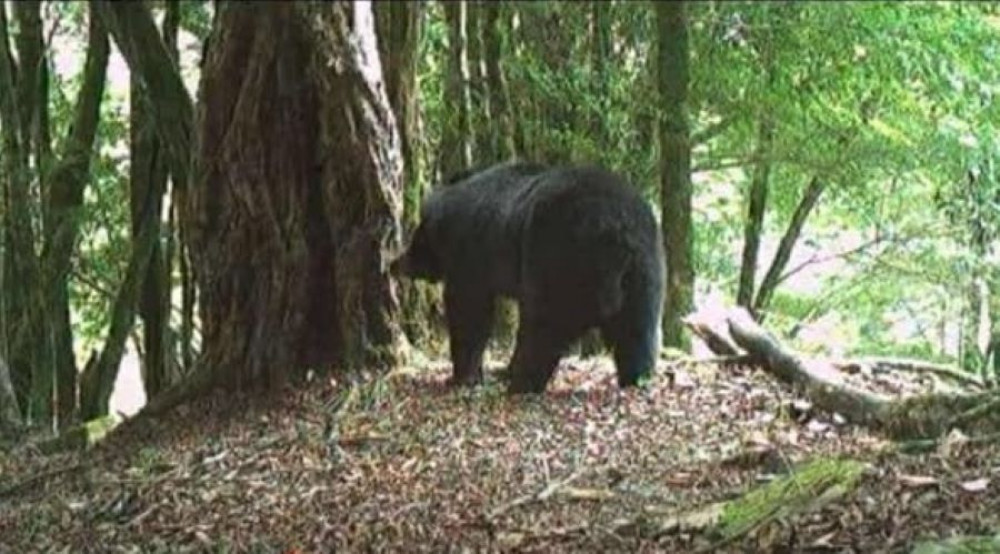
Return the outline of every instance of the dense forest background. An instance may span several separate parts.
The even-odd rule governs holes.
[[[954,363],[971,372],[990,371],[999,337],[995,248],[1000,190],[995,179],[995,104],[999,15],[991,3],[690,3],[682,19],[665,7],[639,3],[431,2],[374,4],[387,95],[398,119],[405,166],[402,209],[403,234],[413,226],[421,199],[430,187],[457,171],[515,157],[550,162],[598,162],[627,175],[666,219],[665,229],[679,229],[672,267],[687,273],[669,299],[666,345],[687,348],[690,340],[678,320],[692,309],[709,310],[735,303],[745,306],[783,338],[809,353],[902,355]],[[193,264],[176,212],[184,186],[165,167],[165,146],[151,129],[159,111],[143,107],[160,90],[135,77],[114,39],[109,44],[85,3],[17,2],[4,5],[2,26],[4,163],[2,352],[22,415],[37,423],[101,414],[112,384],[133,389],[112,403],[126,412],[189,372],[201,349],[201,325]],[[196,98],[215,6],[209,2],[149,3],[152,16],[190,97]],[[430,293],[404,287],[403,325],[412,342],[426,349],[440,348],[440,314]]]

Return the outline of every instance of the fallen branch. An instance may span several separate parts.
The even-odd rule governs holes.
[[[577,470],[564,479],[550,483],[542,490],[535,494],[524,495],[501,505],[485,515],[486,522],[490,522],[510,510],[520,506],[536,502],[543,502],[555,494],[562,488],[579,478],[583,474],[583,470]]]
[[[843,381],[842,374],[835,370],[832,365],[818,361],[804,360],[796,353],[784,347],[771,335],[756,323],[744,309],[738,308],[730,312],[728,319],[730,333],[737,344],[765,363],[765,368],[779,379],[802,389],[820,408],[841,413],[854,423],[868,424],[886,419],[890,401],[880,395],[854,387]]]
[[[0,498],[5,498],[30,487],[32,487],[49,479],[71,473],[84,468],[87,464],[81,462],[77,462],[69,465],[52,469],[35,474],[0,490]]]
[[[752,319],[744,308],[734,308],[727,315],[730,334],[737,345],[762,362],[764,369],[782,381],[799,389],[822,410],[841,414],[850,422],[880,430],[894,438],[925,438],[939,436],[957,426],[968,432],[990,433],[1000,427],[1000,416],[996,410],[980,408],[983,404],[1000,402],[1000,393],[986,392],[971,394],[935,394],[916,396],[896,400],[855,387],[846,382],[843,375],[829,362],[805,359],[781,343]]]
[[[751,365],[757,362],[752,356],[745,354],[739,354],[735,355],[721,355],[704,357],[694,356],[685,357],[668,362],[667,365],[680,365],[684,364],[699,365]]]
[[[902,371],[918,373],[929,373],[965,386],[983,390],[987,387],[978,376],[961,370],[955,367],[923,361],[898,358],[863,358],[855,360],[846,360],[834,362],[835,366],[842,369],[868,367],[876,369]]]

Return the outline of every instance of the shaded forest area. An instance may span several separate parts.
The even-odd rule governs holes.
[[[998,548],[1000,517],[995,495],[1000,414],[1000,276],[996,256],[1000,221],[995,94],[1000,86],[1000,9],[988,3],[563,2],[60,2],[27,0],[0,3],[0,551],[312,551],[340,550],[659,551],[937,551],[966,547]],[[405,249],[429,192],[460,174],[510,160],[603,166],[625,176],[657,214],[667,261],[661,356],[653,380],[640,389],[618,389],[606,347],[595,333],[575,344],[545,395],[509,396],[502,383],[519,322],[515,304],[505,301],[497,312],[484,385],[466,390],[444,386],[451,364],[441,287],[392,275],[388,266]]]

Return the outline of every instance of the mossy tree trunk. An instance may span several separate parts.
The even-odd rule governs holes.
[[[681,319],[692,310],[694,287],[690,127],[688,110],[689,64],[690,55],[685,2],[660,2],[655,5],[658,30],[658,79],[662,110],[660,123],[662,224],[667,261],[667,279],[663,329],[664,346],[687,349],[689,343]]]
[[[484,12],[482,21],[483,47],[489,103],[492,142],[491,153],[494,161],[510,160],[516,156],[515,136],[517,131],[511,114],[510,94],[506,76],[501,65],[501,58],[503,54],[502,37],[509,34],[510,17],[502,17],[500,2],[486,2],[483,8]]]
[[[468,49],[467,4],[466,0],[458,0],[444,3],[445,16],[447,21],[449,43],[445,90],[445,103],[448,107],[448,114],[441,141],[439,171],[443,180],[470,167],[472,163],[472,144],[470,75]]]
[[[35,21],[38,3],[13,4],[15,22],[20,31],[15,38],[19,51],[14,55],[5,5],[0,7],[0,128],[3,132],[1,157],[4,199],[3,215],[4,235],[4,289],[0,295],[4,300],[5,319],[13,384],[19,405],[28,422],[45,425],[51,422],[54,375],[44,328],[43,303],[39,262],[37,255],[37,221],[32,215],[37,212],[32,202],[40,184],[32,178],[39,175],[37,168],[38,159],[33,155],[33,122],[37,121],[33,107],[39,104],[37,97],[38,87],[31,86],[42,51],[38,48]]]
[[[397,303],[387,269],[387,259],[398,249],[402,167],[398,130],[383,84],[369,4],[276,2],[248,8],[235,4],[220,4],[215,32],[207,50],[202,77],[194,171],[185,212],[192,257],[196,265],[204,339],[200,370],[227,388],[266,388],[280,384],[294,369],[310,367],[369,368],[395,363],[398,344]]]
[[[429,182],[423,162],[420,134],[421,124],[418,89],[416,80],[419,46],[424,24],[425,4],[420,2],[381,2],[373,4],[376,15],[376,24],[388,98],[398,124],[402,156],[404,161],[402,225],[405,231],[412,230],[418,224],[420,207]],[[435,287],[411,280],[403,280],[399,285],[401,316],[401,324],[406,335],[413,343],[422,346],[429,346],[436,335],[443,331],[443,325],[433,325],[440,310],[440,294]]]

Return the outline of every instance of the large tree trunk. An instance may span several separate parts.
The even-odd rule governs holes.
[[[662,194],[661,198],[663,235],[667,254],[667,277],[663,340],[665,345],[686,350],[688,342],[681,319],[692,309],[694,281],[693,262],[692,197],[689,116],[688,112],[689,50],[685,2],[658,2],[656,6],[658,29],[658,77],[663,111],[660,128]]]
[[[440,171],[442,179],[447,180],[450,176],[458,173],[470,167],[472,163],[472,136],[471,119],[470,76],[468,54],[467,15],[467,1],[457,0],[443,4],[448,25],[449,51],[446,73],[445,104],[448,110],[440,147]]]
[[[159,241],[161,222],[160,212],[149,222],[156,227],[152,232],[156,237],[147,270],[143,278],[139,303],[139,314],[143,323],[142,336],[144,356],[142,360],[143,382],[147,399],[155,398],[167,384],[167,364],[170,354],[168,347],[170,284],[169,278],[171,258],[167,257]],[[146,196],[156,190],[166,190],[168,171],[164,153],[149,113],[143,107],[149,101],[137,75],[131,74],[130,143],[130,207],[132,236],[134,241],[138,238]],[[168,3],[163,24],[163,38],[173,60],[177,62],[176,42],[180,12],[178,3]]]
[[[194,170],[186,213],[192,257],[197,267],[204,340],[200,371],[210,372],[212,381],[234,388],[267,387],[280,383],[292,370],[314,367],[360,368],[394,363],[399,330],[395,320],[397,308],[385,262],[399,244],[401,165],[397,128],[384,88],[369,4],[275,2],[248,9],[237,4],[218,4],[217,28],[208,47],[202,76]]]

